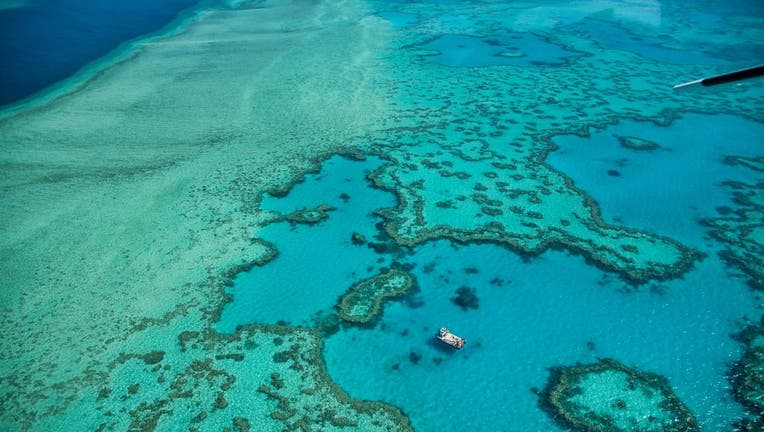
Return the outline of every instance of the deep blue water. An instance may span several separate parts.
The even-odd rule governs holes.
[[[86,64],[103,56],[123,42],[141,35],[155,31],[175,18],[180,11],[195,4],[198,0],[143,0],[121,1],[99,0],[35,0],[25,7],[0,10],[0,105],[9,104],[29,96],[60,80],[69,77]]]

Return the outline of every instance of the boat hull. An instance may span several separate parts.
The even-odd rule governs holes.
[[[466,343],[466,339],[457,336],[449,331],[445,328],[441,328],[436,337],[438,339],[444,343],[453,347],[457,349],[462,349]]]

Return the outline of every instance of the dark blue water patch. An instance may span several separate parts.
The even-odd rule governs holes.
[[[482,37],[454,34],[446,34],[428,42],[417,46],[418,49],[437,52],[438,53],[425,55],[429,61],[455,67],[520,66],[545,65],[563,65],[569,57],[580,55],[579,53],[569,51],[534,34],[516,32],[486,37]]]
[[[613,23],[591,18],[580,21],[574,26],[586,33],[595,41],[606,49],[628,51],[649,59],[668,64],[719,64],[726,63],[726,60],[715,57],[708,53],[699,49],[687,50],[680,50],[667,47],[663,45],[671,36],[657,34],[652,36],[636,35]]]
[[[764,124],[729,115],[710,115],[688,114],[668,127],[656,127],[647,122],[626,121],[592,133],[590,137],[560,136],[553,140],[559,149],[549,154],[546,160],[554,167],[572,178],[577,185],[597,201],[606,222],[643,229],[673,238],[691,246],[704,249],[708,240],[704,239],[706,228],[699,224],[698,220],[719,216],[718,208],[734,207],[731,192],[723,183],[728,180],[754,183],[763,177],[754,171],[724,163],[725,157],[731,155],[754,157],[764,154],[761,144],[764,140]],[[637,137],[651,141],[661,147],[651,151],[640,151],[623,147],[619,144],[617,137]]]
[[[0,105],[9,104],[29,96],[71,75],[88,63],[103,56],[123,42],[157,30],[169,22],[181,11],[195,4],[199,0],[166,0],[162,1],[144,0],[123,1],[97,0],[73,0],[64,2],[56,0],[41,0],[32,2],[26,7],[0,10]]]
[[[378,16],[388,21],[392,24],[394,28],[398,29],[407,28],[415,24],[419,21],[419,17],[416,14],[392,11],[385,11],[375,14]]]

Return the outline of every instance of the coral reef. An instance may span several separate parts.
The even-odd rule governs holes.
[[[637,371],[629,368],[611,359],[601,359],[599,363],[552,368],[547,386],[540,395],[540,404],[561,426],[581,431],[602,432],[628,432],[632,431],[655,432],[683,432],[698,431],[699,427],[693,415],[673,393],[667,380],[659,375]]]
[[[321,222],[329,217],[329,212],[337,209],[329,205],[323,204],[311,209],[304,209],[298,210],[290,214],[284,216],[284,220],[285,220],[291,223],[306,224],[312,225]]]
[[[257,421],[268,399],[218,394],[230,375],[237,377],[232,389],[260,369],[254,362],[245,369],[228,368],[236,359],[207,360],[211,353],[199,349],[176,358],[175,336],[187,329],[204,335],[228,298],[222,288],[227,276],[275,257],[275,250],[252,237],[276,216],[258,208],[262,193],[287,188],[331,154],[359,155],[352,138],[366,134],[390,109],[381,92],[379,66],[367,55],[385,46],[390,31],[378,20],[360,20],[369,14],[366,4],[356,1],[308,6],[286,1],[255,8],[240,2],[203,5],[160,34],[126,43],[124,51],[95,62],[72,81],[24,105],[0,112],[4,205],[0,206],[0,270],[3,286],[0,319],[4,335],[0,341],[0,430],[107,430],[150,429],[156,416],[157,430],[195,427],[191,417],[183,419],[185,410],[205,409],[202,431],[250,426],[251,430],[283,430],[280,422],[267,427]],[[154,366],[137,357],[114,364],[124,350],[144,355],[157,351],[147,357]],[[313,365],[321,362],[320,351],[306,345]],[[209,381],[193,375],[209,366]],[[152,367],[170,365],[169,373],[151,372]],[[319,35],[302,29],[324,27]],[[130,429],[130,410],[135,413],[135,427]],[[349,104],[346,91],[358,98]],[[177,391],[156,384],[174,384]],[[245,409],[238,400],[251,402]]]
[[[723,217],[703,220],[703,223],[710,228],[711,235],[727,247],[720,254],[725,261],[732,266],[738,268],[745,273],[748,278],[748,285],[754,290],[764,290],[764,182],[752,185],[736,182],[729,182],[725,184],[733,190],[733,200],[740,208],[732,210],[730,214]],[[739,158],[738,162],[747,161],[753,164],[756,161]],[[761,167],[761,163],[754,166]]]
[[[338,314],[343,320],[356,323],[367,323],[377,318],[381,311],[384,300],[405,296],[410,293],[415,285],[415,279],[410,273],[397,267],[393,267],[374,276],[354,284],[340,299],[337,306]]]
[[[461,242],[493,242],[530,256],[554,247],[568,249],[634,282],[677,277],[699,257],[691,249],[657,234],[604,224],[594,203],[564,175],[543,163],[555,134],[587,134],[589,129],[631,117],[667,127],[682,111],[733,113],[762,121],[762,98],[747,93],[747,84],[701,98],[674,93],[664,85],[681,74],[703,76],[708,65],[674,66],[644,59],[623,49],[598,57],[601,47],[585,35],[556,28],[542,37],[526,25],[537,20],[515,20],[521,43],[553,45],[568,53],[587,53],[550,60],[521,54],[511,44],[465,34],[479,29],[486,34],[506,32],[506,20],[495,20],[491,5],[402,3],[400,7],[447,8],[449,14],[468,16],[460,37],[445,35],[437,20],[422,19],[422,29],[403,34],[374,16],[367,3],[351,0],[343,2],[244,4],[221,10],[206,4],[188,20],[154,38],[128,44],[124,53],[98,64],[50,94],[0,114],[3,205],[0,209],[0,273],[3,279],[0,351],[0,427],[25,430],[136,430],[165,429],[220,430],[339,429],[354,425],[365,430],[406,430],[411,427],[399,409],[350,399],[328,379],[322,363],[320,336],[303,329],[273,326],[247,327],[228,337],[209,330],[228,298],[222,288],[232,274],[275,257],[275,249],[251,238],[276,217],[258,208],[263,191],[283,194],[331,153],[362,159],[364,153],[378,154],[390,163],[372,175],[378,187],[395,191],[400,205],[382,212],[386,230],[400,248],[444,237]],[[460,51],[459,40],[500,47],[499,67],[452,67],[422,49],[437,38]],[[748,262],[761,228],[717,219],[717,235],[729,239],[731,257]],[[293,213],[295,223],[319,222],[327,212]],[[581,79],[600,69],[609,71],[607,81]],[[386,242],[368,244],[377,251],[401,254]],[[761,261],[740,266],[754,277]],[[625,398],[610,410],[629,411],[631,406]],[[757,160],[734,159],[734,163],[755,167]],[[754,205],[746,221],[762,219]],[[372,299],[363,306],[369,312],[380,306]],[[737,237],[749,245],[736,249]]]
[[[76,403],[93,404],[97,411],[78,423],[83,430],[88,425],[100,430],[173,430],[178,425],[187,425],[191,431],[213,430],[232,426],[238,430],[342,430],[348,427],[359,427],[371,431],[411,431],[407,418],[397,409],[385,404],[352,399],[330,380],[321,360],[322,340],[314,331],[278,326],[249,326],[232,335],[223,336],[213,331],[184,331],[178,337],[178,345],[161,354],[154,352],[143,355],[123,354],[113,362],[98,389]]]
[[[651,141],[642,138],[630,136],[623,136],[615,135],[616,138],[621,146],[627,148],[634,150],[641,151],[651,151],[659,149],[660,145]]]
[[[353,232],[351,236],[351,243],[354,245],[363,245],[367,243],[367,241],[364,235],[356,232]]]
[[[728,375],[732,386],[733,395],[737,401],[744,405],[750,417],[744,419],[740,422],[747,427],[741,430],[762,430],[755,427],[764,423],[764,317],[762,317],[761,322],[756,325],[750,325],[732,337],[744,345],[744,352],[741,358],[735,362]]]

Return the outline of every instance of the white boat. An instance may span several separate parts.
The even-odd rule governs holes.
[[[464,345],[466,343],[466,339],[459,337],[452,333],[445,327],[441,327],[436,337],[443,342],[457,349],[461,349]]]

